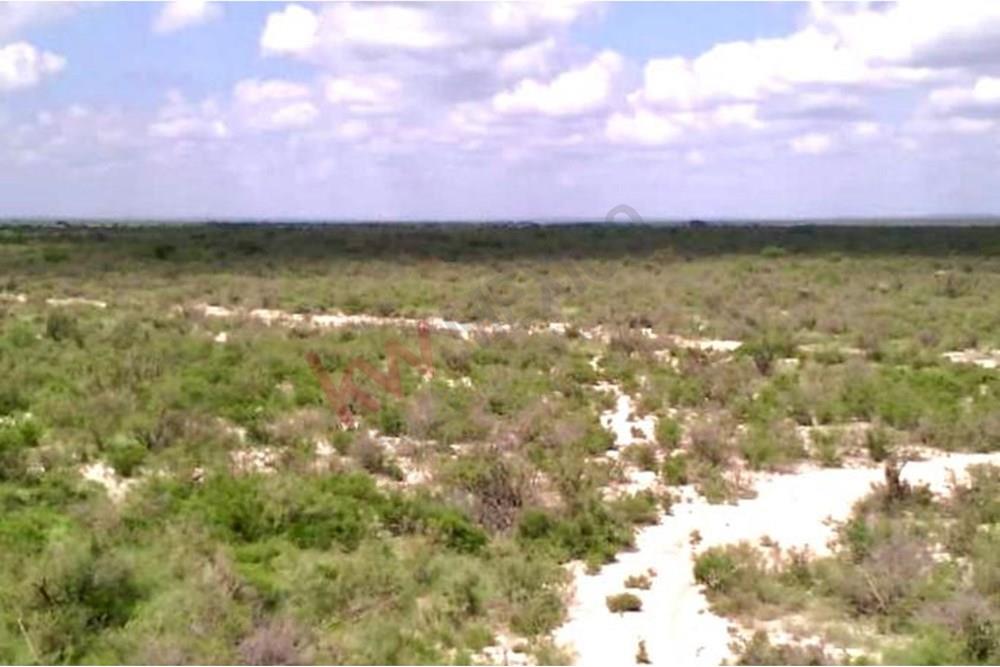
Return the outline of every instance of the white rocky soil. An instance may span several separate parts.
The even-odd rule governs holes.
[[[730,656],[729,645],[736,630],[727,620],[709,611],[707,601],[693,575],[693,556],[710,547],[745,541],[758,544],[765,535],[784,549],[793,547],[819,554],[829,553],[829,541],[833,538],[835,523],[847,519],[854,503],[866,495],[885,475],[881,467],[846,469],[805,468],[793,474],[760,474],[752,476],[757,496],[731,505],[711,505],[688,487],[681,489],[683,501],[674,504],[671,515],[663,516],[659,524],[638,531],[635,551],[625,552],[595,575],[587,575],[583,564],[573,563],[574,589],[568,620],[555,634],[556,643],[570,651],[581,665],[635,664],[639,641],[644,641],[648,657],[655,664],[717,665]],[[967,466],[978,463],[1000,463],[1000,453],[988,454],[943,454],[931,460],[909,463],[903,467],[903,478],[911,483],[927,483],[935,493],[946,493],[952,478],[961,479]],[[650,590],[636,591],[644,602],[641,612],[614,614],[608,611],[606,597],[623,592],[626,577],[656,571]],[[631,436],[618,430],[616,436]]]

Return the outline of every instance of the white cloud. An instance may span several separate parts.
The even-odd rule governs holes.
[[[533,79],[523,79],[513,90],[500,92],[494,96],[492,101],[494,109],[501,113],[537,113],[553,116],[559,116],[586,113],[603,107],[609,100],[615,78],[623,67],[623,58],[613,51],[605,50],[595,56],[591,62],[582,67],[565,71],[546,84]]]
[[[418,5],[398,5],[338,3],[325,7],[321,15],[298,5],[289,5],[282,11],[268,15],[260,46],[266,52],[305,55],[324,42],[328,46],[379,47],[393,49],[431,49],[451,44],[450,35],[433,24],[426,9]]]
[[[277,79],[262,80],[254,79],[246,79],[237,83],[234,87],[234,97],[240,102],[246,104],[259,104],[264,102],[296,100],[309,97],[311,93],[309,87],[303,84]]]
[[[207,100],[197,105],[189,103],[182,94],[172,90],[168,95],[168,102],[158,113],[157,118],[148,125],[148,132],[151,137],[163,139],[185,140],[208,139],[222,139],[229,136],[230,131],[222,116],[220,108],[214,100]]]
[[[325,24],[333,40],[361,46],[384,47],[421,50],[448,46],[453,42],[447,31],[436,26],[425,9],[416,5],[349,4],[341,3],[329,8],[325,13]]]
[[[723,43],[718,44],[694,59],[681,58],[653,59],[645,67],[643,88],[632,95],[632,102],[652,105],[688,109],[732,101],[758,101],[768,96],[789,93],[809,86],[830,85],[852,85],[881,86],[926,80],[932,74],[925,70],[901,67],[873,67],[862,54],[843,47],[837,35],[809,26],[787,37]]]
[[[269,14],[260,41],[261,48],[265,53],[280,54],[302,54],[314,48],[318,42],[319,20],[315,13],[299,5],[289,5],[282,11]]]
[[[155,18],[153,24],[153,31],[159,33],[170,33],[184,28],[202,24],[220,17],[223,11],[219,4],[207,2],[206,0],[172,0],[165,4]]]
[[[335,105],[344,105],[354,112],[372,112],[388,110],[402,89],[399,81],[391,77],[382,75],[372,75],[370,76],[350,76],[330,78],[325,82],[325,96],[328,102]]]
[[[228,136],[228,129],[222,121],[211,121],[191,116],[184,116],[159,120],[151,124],[149,128],[150,136],[169,139],[186,139],[223,138]]]
[[[362,120],[350,120],[342,123],[337,129],[337,134],[338,138],[349,141],[356,141],[367,137],[370,133],[370,127],[368,123]]]
[[[684,131],[683,127],[664,116],[656,114],[646,110],[640,110],[633,114],[615,113],[608,119],[606,127],[606,135],[609,140],[618,143],[632,143],[649,146],[669,143],[681,137]]]
[[[281,106],[268,113],[264,121],[256,124],[263,129],[274,130],[280,130],[304,127],[313,123],[319,117],[319,112],[315,105],[310,102],[300,102]]]
[[[875,8],[866,6],[846,8],[820,4],[813,4],[811,18],[814,23],[837,35],[844,49],[852,51],[869,62],[940,68],[972,66],[989,62],[1000,63],[1000,52],[996,47],[1000,34],[1000,4],[992,0],[968,0],[957,4],[938,2],[906,2]]]
[[[760,129],[765,125],[758,117],[758,106],[754,104],[742,103],[723,105],[713,110],[702,125],[706,124],[718,127],[741,127],[749,129]]]
[[[508,52],[501,57],[498,66],[500,74],[505,77],[512,77],[534,75],[545,72],[552,56],[557,47],[556,39],[549,37],[548,38]]]
[[[862,121],[852,124],[852,130],[856,137],[869,138],[878,136],[882,132],[882,128],[878,123],[869,121]]]
[[[55,74],[63,70],[66,64],[65,58],[48,51],[41,51],[31,44],[21,41],[0,48],[0,92],[11,91],[35,86],[44,78]]]
[[[15,36],[30,26],[42,24],[58,20],[76,12],[79,7],[75,4],[56,2],[0,2],[0,40],[7,39]]]
[[[670,144],[681,140],[694,141],[713,138],[715,134],[725,130],[754,131],[765,128],[766,124],[759,119],[757,104],[740,103],[719,106],[713,109],[694,111],[687,110],[675,111],[663,111],[639,108],[630,113],[616,112],[609,118],[605,130],[606,137],[613,142],[626,144],[631,143],[647,146]]]
[[[559,26],[566,26],[578,19],[586,8],[586,4],[579,2],[543,2],[500,2],[492,4],[489,13],[490,26],[501,34],[513,34],[521,36],[535,34],[538,30]]]
[[[977,79],[971,87],[949,87],[932,91],[929,97],[930,106],[935,112],[943,114],[962,113],[976,114],[981,113],[1000,114],[1000,77],[983,76]]]
[[[705,164],[706,158],[703,152],[693,148],[685,153],[685,160],[689,165],[696,166],[701,166]]]
[[[808,133],[791,139],[789,145],[794,153],[808,155],[818,155],[828,152],[833,146],[833,140],[829,135],[821,133]]]
[[[312,94],[310,87],[301,83],[278,79],[259,80],[255,79],[247,79],[239,82],[234,86],[233,93],[238,121],[250,129],[270,131],[285,130],[305,127],[312,124],[319,116],[319,110],[311,100]]]

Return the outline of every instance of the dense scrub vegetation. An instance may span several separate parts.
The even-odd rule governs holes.
[[[728,476],[733,467],[780,471],[808,458],[834,467],[852,456],[881,461],[904,444],[981,451],[1000,449],[997,372],[946,362],[945,349],[1000,345],[1000,233],[989,229],[674,229],[602,226],[504,229],[477,227],[287,227],[200,226],[0,229],[0,662],[402,663],[467,662],[502,630],[523,638],[539,660],[562,660],[546,637],[565,617],[567,575],[561,564],[578,558],[595,570],[632,544],[635,527],[657,521],[671,499],[648,492],[609,498],[604,492],[622,473],[604,455],[614,442],[598,418],[615,401],[597,383],[615,383],[657,420],[654,440],[623,452],[623,463],[654,473],[668,486],[692,484],[714,501],[729,501],[747,492]],[[990,495],[973,487],[943,506],[915,494],[848,527],[837,559],[772,572],[749,551],[712,551],[699,562],[699,576],[726,613],[807,608],[818,598],[909,638],[950,632],[942,656],[973,662],[994,661],[995,619],[972,628],[931,617],[927,600],[994,608]],[[373,412],[355,404],[361,428],[343,431],[304,355],[314,351],[334,378],[357,358],[384,369],[388,342],[416,350],[415,333],[378,327],[334,330],[266,325],[247,318],[208,318],[194,307],[206,303],[244,310],[257,307],[525,323],[567,321],[567,336],[518,330],[466,339],[443,333],[433,335],[433,379],[402,363],[399,397],[359,380],[380,402]],[[941,533],[952,554],[978,562],[968,581],[943,565],[916,560],[902,590],[837,592],[863,568],[886,567],[880,552],[916,535]],[[747,344],[725,359],[668,345],[655,349],[643,331],[738,338]],[[128,490],[119,501],[80,474],[95,463],[108,464]],[[270,456],[264,469],[239,469],[233,458],[248,451]],[[46,304],[48,297],[103,299],[109,306]],[[933,659],[915,639],[899,660]],[[623,613],[636,605],[626,591],[607,603]],[[784,651],[758,641],[752,648],[760,660]],[[581,333],[596,324],[610,334],[607,344]],[[406,481],[414,464],[427,474],[418,484]]]

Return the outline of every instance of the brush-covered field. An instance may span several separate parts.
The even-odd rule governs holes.
[[[1000,333],[1000,229],[985,227],[740,227],[349,225],[186,225],[0,228],[0,663],[487,664],[649,662],[1000,664],[1000,466]],[[368,400],[347,400],[354,424],[346,428],[306,359],[314,352],[338,389],[347,369]],[[418,322],[425,322],[430,356],[421,356]],[[386,389],[396,366],[400,388]]]

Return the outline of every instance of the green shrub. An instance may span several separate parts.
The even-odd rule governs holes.
[[[49,314],[46,320],[46,336],[56,342],[72,341],[80,347],[83,343],[83,336],[76,318],[66,313],[60,311],[56,311]]]
[[[826,431],[814,430],[811,435],[814,449],[814,455],[823,467],[832,468],[842,466],[841,444],[842,438],[840,431]]]
[[[473,515],[479,523],[494,532],[506,531],[517,523],[517,518],[523,507],[530,482],[529,476],[522,463],[506,456],[496,448],[488,448],[457,459],[443,471],[442,477],[448,485],[470,495],[473,502]]]
[[[29,408],[29,401],[20,388],[12,385],[0,386],[0,417],[10,416],[20,412],[26,412]]]
[[[865,431],[865,446],[872,460],[876,462],[883,462],[890,456],[893,450],[893,439],[889,432],[883,427],[878,425]]]
[[[752,424],[740,440],[740,448],[750,467],[755,470],[770,469],[800,460],[805,454],[805,450],[794,428],[784,423],[766,425]]]
[[[41,427],[36,420],[28,416],[6,417],[0,418],[0,481],[22,479],[27,471],[27,450],[35,447],[39,444],[42,433]]]
[[[758,629],[749,640],[741,640],[735,647],[736,665],[817,665],[815,666],[836,664],[831,658],[823,646],[819,644],[798,645],[794,644],[772,644],[766,632]]]
[[[680,425],[675,419],[664,416],[659,419],[656,426],[656,436],[657,442],[661,448],[668,452],[674,450],[679,445],[682,434],[682,430]]]
[[[637,443],[629,446],[621,453],[624,460],[634,465],[641,470],[648,471],[656,471],[658,463],[655,449],[652,445],[645,443]]]
[[[695,580],[706,587],[706,594],[714,610],[723,614],[753,614],[760,605],[775,606],[790,610],[798,608],[802,602],[802,592],[793,586],[794,578],[784,579],[780,574],[769,570],[761,553],[753,546],[745,542],[737,544],[711,548],[696,556],[694,570]]]
[[[936,665],[969,664],[963,649],[961,638],[939,627],[923,628],[920,636],[913,637],[905,647],[889,647],[884,656],[885,664],[910,665]]]
[[[572,516],[557,517],[541,510],[525,510],[518,524],[517,537],[522,543],[553,552],[561,560],[582,559],[597,565],[612,561],[619,550],[632,544],[633,536],[632,529],[621,519],[617,517],[601,502],[595,499],[590,499],[582,504]]]
[[[715,547],[708,550],[696,558],[694,569],[694,574],[696,581],[704,585],[711,591],[727,592],[732,589],[738,579],[739,565],[735,556],[726,548]]]
[[[687,464],[688,460],[686,455],[680,454],[666,457],[661,468],[661,476],[666,484],[672,486],[684,485],[689,483],[688,468]]]
[[[42,259],[47,263],[55,264],[64,262],[68,260],[70,256],[68,251],[62,248],[50,247],[45,247],[42,251]]]
[[[610,504],[612,512],[623,520],[626,524],[639,525],[652,525],[658,522],[660,514],[660,507],[655,494],[648,490],[632,493],[617,499]]]
[[[116,437],[112,441],[106,451],[106,455],[109,463],[116,471],[120,475],[124,477],[131,477],[136,470],[142,465],[148,453],[147,448],[142,444],[130,438]]]
[[[770,375],[774,367],[774,363],[779,359],[796,356],[797,345],[793,336],[788,331],[777,329],[771,329],[745,341],[739,349],[739,354],[750,358],[759,372],[763,375]]]
[[[155,259],[162,260],[167,260],[176,254],[177,247],[172,244],[166,243],[161,243],[154,246],[152,255]]]
[[[381,403],[380,409],[377,415],[377,421],[378,427],[381,433],[388,436],[400,436],[404,432],[406,425],[405,417],[397,402],[386,400]]]
[[[761,257],[772,259],[780,258],[786,256],[787,252],[786,249],[780,246],[769,245],[761,249],[760,253]]]

